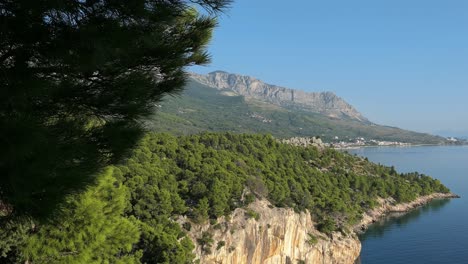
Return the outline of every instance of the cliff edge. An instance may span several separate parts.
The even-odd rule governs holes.
[[[227,220],[226,217],[219,218],[216,225],[192,225],[189,235],[197,245],[194,252],[201,263],[212,264],[218,263],[229,264],[261,264],[318,263],[341,264],[353,264],[360,254],[361,244],[355,234],[345,235],[334,232],[330,238],[315,229],[313,220],[308,212],[297,213],[290,209],[273,207],[267,200],[257,200],[244,209],[238,207]],[[179,219],[183,223],[187,219]]]
[[[281,264],[304,263],[353,264],[360,255],[361,244],[355,233],[363,232],[371,224],[387,213],[394,212],[406,212],[418,207],[422,206],[435,199],[460,198],[456,195],[451,193],[435,193],[430,195],[420,197],[411,202],[397,204],[393,198],[378,199],[379,205],[373,209],[364,214],[360,223],[354,226],[354,231],[346,235],[335,231],[330,237],[321,233],[314,227],[314,223],[308,211],[298,213],[289,208],[279,208],[272,205],[266,200],[257,200],[245,208],[238,208],[228,217],[220,217],[214,225],[207,224],[203,225],[192,224],[188,235],[195,243],[196,247],[193,252],[200,263],[213,264]],[[180,224],[188,223],[188,218],[182,218],[178,220]]]

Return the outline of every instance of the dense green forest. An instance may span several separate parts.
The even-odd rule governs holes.
[[[418,173],[398,174],[394,168],[372,163],[362,158],[330,149],[305,148],[279,143],[273,136],[225,133],[203,133],[189,136],[176,136],[168,134],[150,134],[144,137],[130,156],[122,163],[108,168],[97,176],[97,182],[82,193],[70,195],[56,216],[47,223],[38,225],[31,219],[11,220],[0,236],[0,262],[23,263],[27,260],[37,263],[191,263],[194,257],[192,253],[195,244],[185,235],[185,230],[174,221],[181,215],[188,216],[192,224],[203,223],[229,213],[236,208],[245,206],[259,198],[266,198],[278,207],[289,207],[299,211],[308,210],[322,232],[343,231],[359,220],[363,212],[375,206],[377,197],[393,197],[399,202],[411,201],[417,197],[435,192],[450,192],[439,181]]]

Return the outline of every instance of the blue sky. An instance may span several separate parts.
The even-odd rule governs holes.
[[[324,1],[308,0],[296,1],[262,0],[236,0],[229,11],[220,20],[209,48],[213,61],[208,67],[194,67],[189,70],[201,73],[219,70],[253,76],[269,83],[307,91],[333,91],[353,105],[373,122],[426,132],[452,131],[458,133],[468,133],[468,1],[464,0],[330,0]]]

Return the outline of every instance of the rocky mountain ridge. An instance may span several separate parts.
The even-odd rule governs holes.
[[[287,108],[302,110],[322,114],[329,117],[341,119],[346,118],[363,122],[368,123],[370,122],[352,106],[332,92],[307,92],[299,90],[291,89],[275,85],[268,84],[252,77],[228,73],[223,71],[216,71],[204,75],[192,73],[190,77],[194,80],[208,86],[221,90],[230,90],[239,95],[243,96],[247,99],[254,99],[264,101]]]
[[[268,133],[278,138],[304,137],[319,136],[324,142],[333,143],[362,141],[363,137],[368,143],[372,140],[380,141],[397,142],[416,144],[444,144],[448,141],[444,138],[405,130],[393,127],[379,125],[369,122],[365,122],[347,117],[343,118],[333,118],[323,114],[310,111],[306,111],[296,108],[289,108],[263,100],[240,95],[236,92],[227,88],[218,88],[204,84],[208,77],[203,75],[200,82],[192,77],[185,87],[184,91],[177,96],[167,96],[160,105],[156,105],[155,115],[146,121],[147,129],[178,134],[195,134],[204,131],[211,131],[215,132],[228,131],[238,133]]]

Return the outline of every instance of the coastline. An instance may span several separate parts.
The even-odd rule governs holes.
[[[433,200],[439,199],[460,198],[454,193],[434,193],[429,195],[419,197],[413,201],[406,203],[398,203],[392,198],[378,198],[379,205],[364,214],[361,222],[353,227],[353,232],[345,235],[335,231],[332,236],[328,237],[317,230],[309,212],[296,212],[290,208],[281,208],[275,207],[267,200],[256,200],[246,208],[236,208],[229,217],[223,216],[217,219],[217,225],[213,226],[209,223],[201,224],[191,223],[188,233],[190,238],[196,245],[192,252],[201,263],[263,263],[267,264],[288,263],[293,259],[301,260],[305,263],[334,263],[353,264],[358,260],[363,246],[357,235],[366,231],[368,226],[378,221],[388,213],[397,212],[405,213],[428,203]],[[208,232],[211,236],[214,244],[218,245],[216,249],[212,248],[210,252],[205,252],[203,244],[199,244],[198,239]],[[258,218],[245,216],[249,209],[258,214]],[[176,220],[182,225],[189,220],[185,216]],[[311,242],[311,237],[315,238],[315,242]]]
[[[351,150],[355,149],[372,148],[385,148],[389,147],[398,148],[419,147],[434,146],[451,146],[453,145],[441,144],[412,144],[408,145],[363,145],[359,146],[341,147],[332,147],[333,149],[338,150]]]
[[[398,203],[392,198],[377,198],[380,205],[369,211],[364,214],[362,220],[357,224],[353,228],[354,232],[358,234],[367,231],[368,226],[376,222],[381,218],[387,214],[391,213],[396,212],[404,213],[425,205],[433,200],[438,199],[444,199],[461,198],[457,195],[452,193],[435,193],[428,195],[419,197],[413,201],[406,203]]]
[[[457,144],[414,144],[408,143],[408,145],[360,145],[345,147],[330,147],[336,150],[351,150],[355,149],[372,148],[379,148],[394,147],[398,148],[399,147],[403,148],[414,147],[419,147],[438,146],[468,146],[468,141],[467,143]]]

